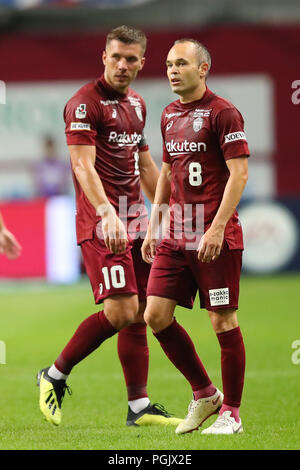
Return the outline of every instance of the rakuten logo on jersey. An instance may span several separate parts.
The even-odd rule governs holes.
[[[182,142],[177,142],[172,139],[170,142],[166,142],[166,147],[168,152],[171,156],[181,154],[188,154],[192,152],[197,152],[206,151],[206,144],[203,142],[190,142],[186,140]]]
[[[225,143],[227,143],[239,140],[246,140],[246,136],[244,132],[239,132],[241,131],[237,132],[236,132],[225,135]]]
[[[128,134],[124,132],[120,134],[114,131],[111,131],[109,137],[108,142],[114,142],[118,144],[120,146],[132,146],[136,145],[140,143],[142,139],[142,134],[139,134],[135,132],[132,134]]]

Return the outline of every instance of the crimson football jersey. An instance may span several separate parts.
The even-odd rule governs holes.
[[[192,209],[191,216],[193,228],[195,228],[195,211],[196,205],[202,205],[204,212],[204,226],[206,230],[213,220],[220,205],[229,175],[226,160],[242,156],[249,156],[249,150],[244,130],[244,121],[239,111],[227,100],[216,95],[207,88],[203,97],[199,100],[188,103],[181,103],[179,99],[166,107],[162,113],[161,126],[163,141],[163,161],[171,165],[171,172],[172,176],[170,206],[176,206],[184,212],[184,205],[189,204]],[[225,232],[225,238],[231,248],[243,248],[242,231],[236,210],[228,223]],[[174,218],[176,221],[176,211],[171,211],[171,229],[174,235]]]
[[[148,150],[143,131],[145,126],[146,112],[145,103],[141,96],[131,89],[125,94],[121,94],[110,87],[103,76],[99,79],[91,82],[80,88],[67,103],[64,110],[65,130],[68,145],[92,145],[96,147],[96,155],[95,168],[101,180],[108,199],[119,214],[119,197],[127,197],[127,208],[134,208],[127,217],[127,221],[141,215],[146,215],[146,211],[140,185],[139,166],[139,152]],[[93,231],[100,218],[96,216],[96,211],[85,195],[73,172],[73,178],[76,195],[76,224],[77,240],[79,244],[86,240],[93,238]]]

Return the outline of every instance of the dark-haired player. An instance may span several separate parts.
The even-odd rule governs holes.
[[[239,412],[244,380],[245,352],[242,335],[238,325],[237,314],[243,244],[242,231],[236,210],[247,180],[247,166],[249,153],[242,116],[230,102],[216,95],[206,87],[206,79],[211,63],[210,55],[202,44],[192,39],[183,39],[175,42],[167,57],[167,73],[172,90],[179,95],[179,99],[166,107],[162,114],[161,126],[164,145],[163,164],[156,191],[155,199],[156,207],[152,212],[148,232],[142,248],[143,259],[151,263],[154,258],[147,289],[147,306],[144,319],[149,324],[167,356],[189,381],[194,394],[186,418],[177,426],[176,433],[183,434],[198,429],[209,416],[220,411],[216,422],[202,432],[206,434],[229,434],[241,432],[242,428]],[[207,310],[220,345],[222,377],[224,396],[212,383],[186,331],[175,321],[174,310],[177,304],[191,309],[197,289],[199,293],[201,307]],[[157,246],[156,234],[159,205],[164,203],[170,204],[171,210],[170,237],[166,238]],[[197,242],[191,250],[192,234]]]
[[[104,73],[99,79],[85,85],[68,101],[64,113],[67,141],[70,153],[76,197],[77,212],[76,217],[77,240],[81,248],[86,270],[91,282],[96,304],[104,302],[104,309],[85,319],[51,367],[41,370],[37,377],[40,388],[40,408],[47,420],[57,425],[61,420],[61,403],[67,388],[66,381],[73,367],[98,347],[104,341],[118,332],[118,351],[125,377],[129,401],[127,425],[152,424],[178,424],[179,420],[171,417],[160,405],[151,404],[147,394],[148,352],[146,329],[143,317],[146,301],[146,286],[150,268],[142,259],[140,250],[142,242],[138,232],[147,229],[147,218],[141,187],[152,202],[159,173],[150,155],[144,135],[146,113],[145,104],[141,96],[128,87],[143,67],[145,59],[146,38],[144,32],[125,26],[121,26],[111,31],[107,37],[106,48],[103,53]]]

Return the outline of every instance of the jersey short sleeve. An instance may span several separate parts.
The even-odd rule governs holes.
[[[220,147],[223,153],[224,159],[228,160],[232,158],[236,158],[244,155],[249,156],[250,154],[244,130],[244,122],[241,114],[236,108],[232,107],[232,108],[223,109],[216,117],[216,130]]]
[[[145,134],[144,129],[142,133],[142,138],[138,145],[138,148],[140,152],[144,152],[149,150],[149,146]],[[146,106],[145,102],[141,96],[139,96],[140,102],[141,102],[142,114],[144,125],[145,126],[147,112],[146,110]]]
[[[162,159],[164,163],[166,163],[170,164],[170,156],[167,150],[165,143],[164,128],[165,122],[164,118],[164,114],[163,112],[161,119],[161,129],[162,139],[163,155]]]
[[[96,137],[98,133],[99,121],[101,118],[101,113],[99,108],[93,100],[86,96],[75,95],[74,97],[69,100],[65,107],[64,111],[65,129],[67,144],[70,145],[96,145]]]
[[[141,140],[138,145],[139,151],[142,152],[148,151],[149,148],[146,137],[144,133],[144,130],[142,133],[142,136]]]

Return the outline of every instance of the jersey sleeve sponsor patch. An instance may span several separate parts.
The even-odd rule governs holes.
[[[76,122],[72,122],[70,126],[70,129],[71,131],[78,130],[80,131],[83,130],[91,131],[91,124],[89,123]]]
[[[75,113],[75,115],[77,119],[83,119],[85,118],[87,113],[86,108],[86,104],[81,104],[76,108]]]
[[[246,137],[244,130],[244,122],[241,114],[234,106],[223,110],[217,115],[216,122],[216,129],[220,147],[223,153],[224,159],[226,160],[244,155],[248,156],[250,154]]]
[[[95,145],[95,141],[98,131],[98,124],[102,117],[100,113],[99,106],[88,96],[78,96],[74,95],[68,102],[65,108],[64,114],[66,139],[68,145]]]
[[[225,143],[228,143],[240,140],[247,140],[244,132],[239,131],[237,132],[233,132],[226,135],[225,136]]]

